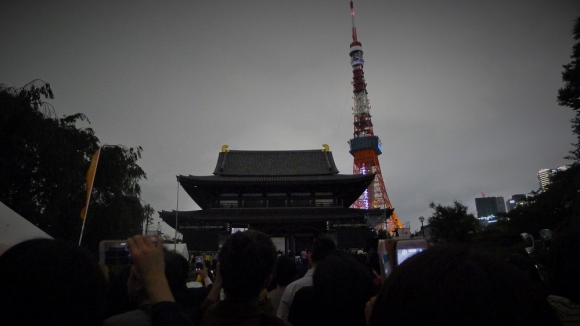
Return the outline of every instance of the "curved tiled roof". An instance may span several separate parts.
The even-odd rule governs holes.
[[[373,180],[374,178],[374,174],[370,173],[365,175],[346,175],[342,174],[324,175],[316,175],[312,176],[302,175],[284,175],[262,176],[255,175],[241,176],[227,176],[222,175],[200,176],[188,175],[190,176],[181,175],[178,177],[181,184],[190,183],[217,184],[221,184],[225,183],[230,184],[241,184],[254,183],[273,184],[280,183],[284,184],[291,183],[316,183],[357,182],[364,181],[368,179]]]
[[[219,157],[213,174],[223,176],[295,176],[299,175],[306,176],[339,174],[333,159],[332,152],[320,150],[299,150],[277,151],[248,151],[232,150],[219,153]]]
[[[286,192],[319,191],[335,192],[342,198],[345,205],[350,206],[371,183],[374,180],[375,174],[357,175],[348,175],[335,174],[331,175],[301,176],[222,176],[218,175],[210,176],[178,176],[179,183],[188,194],[202,209],[209,208],[211,200],[217,193],[226,192]]]
[[[328,151],[326,146],[325,150],[252,151],[236,150],[219,152],[219,156],[213,175],[202,176],[184,175],[177,176],[179,183],[192,199],[203,209],[210,208],[214,199],[221,193],[269,193],[314,192],[331,192],[339,199],[340,203],[346,207],[350,206],[373,181],[376,174],[356,175],[348,175],[340,174],[334,163],[332,152]]]

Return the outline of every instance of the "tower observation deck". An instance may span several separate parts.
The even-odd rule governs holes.
[[[349,142],[351,155],[354,157],[353,174],[364,174],[371,173],[375,174],[375,179],[371,184],[351,207],[360,209],[387,208],[393,209],[386,190],[383,177],[381,171],[378,156],[382,154],[381,142],[378,136],[374,134],[370,111],[370,104],[363,70],[364,64],[362,44],[358,41],[354,19],[354,12],[353,3],[351,0],[350,4],[352,25],[352,42],[350,45],[350,61],[353,73],[353,81],[352,79],[354,107],[352,108],[354,117],[354,128],[353,137]],[[390,233],[394,232],[396,228],[402,228],[402,224],[399,219],[394,209],[391,216],[385,221],[377,226],[377,229],[387,229]]]

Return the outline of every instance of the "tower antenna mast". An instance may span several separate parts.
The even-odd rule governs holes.
[[[393,234],[397,228],[403,227],[388,197],[380,167],[378,155],[382,154],[381,141],[374,133],[370,112],[370,102],[367,95],[366,84],[363,71],[364,63],[362,45],[358,40],[354,18],[354,8],[353,1],[350,1],[350,5],[352,25],[352,41],[350,45],[350,61],[353,73],[353,95],[354,105],[352,109],[354,117],[354,127],[353,138],[349,141],[351,154],[354,158],[353,169],[353,174],[360,174],[375,173],[375,178],[373,182],[352,206],[353,208],[368,209],[380,208],[385,209],[390,209],[391,213],[385,220],[375,227],[378,229],[385,229]]]
[[[353,1],[350,1],[351,16],[352,26],[352,35],[353,43],[356,42],[358,42],[357,37],[355,22],[355,17],[354,10]]]

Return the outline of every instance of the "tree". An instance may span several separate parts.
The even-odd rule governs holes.
[[[105,145],[102,148],[93,188],[93,192],[88,212],[83,240],[89,246],[95,248],[100,240],[109,239],[125,239],[135,234],[141,234],[143,222],[151,213],[151,208],[143,205],[140,198],[141,190],[138,182],[146,176],[144,172],[136,163],[141,156],[142,147],[128,148],[120,145],[112,146]]]
[[[541,229],[554,229],[567,218],[580,216],[580,163],[580,126],[580,16],[575,20],[572,33],[575,43],[572,48],[571,61],[563,66],[562,79],[565,85],[558,90],[557,100],[559,105],[571,108],[576,113],[575,117],[571,120],[573,133],[578,137],[578,142],[574,144],[574,148],[566,158],[574,161],[571,167],[554,175],[546,190],[533,193],[533,196],[527,205],[515,209],[507,214],[509,227],[519,233],[524,232],[536,235]]]
[[[45,101],[54,97],[49,84],[38,79],[20,88],[7,87],[0,83],[0,200],[34,224],[55,238],[78,242],[82,223],[80,212],[86,201],[86,174],[93,154],[100,146],[99,141],[91,128],[77,128],[76,123],[80,121],[91,122],[81,113],[57,118],[53,107]],[[127,148],[123,146],[103,146],[101,153],[83,237],[83,245],[96,252],[99,240],[126,238],[141,231],[142,222],[147,212],[141,203],[139,181],[147,176],[136,163],[141,154],[142,148]]]
[[[144,223],[144,227],[145,233],[150,232],[148,231],[153,231],[150,227],[152,226],[154,222],[153,215],[155,212],[155,210],[148,204],[147,203],[144,207],[145,211],[145,215],[146,217]]]
[[[574,165],[564,171],[559,172],[552,177],[551,182],[543,192],[535,192],[532,197],[528,200],[526,205],[520,206],[505,214],[506,219],[501,223],[504,223],[517,234],[524,233],[528,233],[536,235],[541,229],[549,229],[554,230],[566,219],[573,216],[580,216],[580,199],[579,195],[580,189],[580,165]]]
[[[565,84],[558,92],[557,100],[559,105],[565,106],[570,108],[576,112],[576,116],[571,120],[573,132],[578,137],[578,141],[575,145],[575,149],[570,152],[569,158],[573,160],[577,163],[580,161],[580,16],[575,21],[573,32],[573,37],[576,42],[573,46],[573,50],[571,56],[572,60],[570,63],[563,65],[564,70],[562,73],[562,78]]]
[[[428,218],[431,238],[433,242],[470,242],[481,229],[480,223],[474,215],[467,212],[467,206],[466,206],[455,200],[452,206],[443,206],[440,204],[430,203],[429,207],[434,210],[432,216]]]
[[[580,214],[580,163],[580,123],[580,16],[575,21],[573,29],[573,37],[576,42],[573,47],[570,63],[563,65],[562,78],[564,82],[564,86],[558,90],[557,100],[559,105],[568,107],[576,112],[576,116],[571,120],[573,133],[578,137],[578,142],[574,145],[575,147],[566,158],[574,161],[571,167],[554,175],[546,189],[542,191],[532,192],[532,197],[528,200],[526,205],[519,206],[507,213],[500,214],[500,219],[497,224],[492,227],[487,227],[478,238],[478,242],[505,251],[507,247],[522,248],[521,233],[527,233],[537,237],[542,229],[554,230],[564,221],[569,218],[578,218]]]

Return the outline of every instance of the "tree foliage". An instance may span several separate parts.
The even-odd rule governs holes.
[[[553,176],[546,190],[539,192],[534,192],[525,205],[519,206],[507,213],[503,213],[495,226],[486,228],[478,238],[478,242],[507,257],[506,253],[522,252],[524,247],[529,246],[523,241],[522,234],[526,233],[532,235],[538,242],[542,230],[546,229],[554,231],[558,229],[567,221],[578,220],[580,211],[580,165],[573,165],[569,169],[559,172]],[[541,251],[532,255],[537,264],[546,264],[546,251]]]
[[[78,242],[82,223],[80,212],[86,201],[86,175],[93,153],[100,147],[99,140],[91,128],[76,128],[77,121],[88,121],[86,116],[80,113],[56,118],[55,109],[45,101],[54,97],[49,84],[38,79],[20,88],[13,88],[0,84],[0,200],[34,224],[55,238]],[[98,166],[83,237],[83,244],[95,251],[100,240],[125,238],[136,233],[141,233],[141,225],[147,214],[151,214],[152,209],[143,206],[140,199],[139,181],[147,176],[136,163],[141,155],[142,148],[127,148],[123,146],[103,146]]]
[[[481,229],[480,223],[475,216],[467,211],[468,207],[455,200],[452,206],[445,206],[431,202],[429,207],[434,210],[431,217],[428,218],[431,238],[433,242],[460,242],[465,243],[471,241]]]
[[[557,100],[559,105],[571,108],[576,113],[575,117],[571,120],[573,133],[579,138],[568,158],[574,161],[571,167],[554,175],[546,190],[533,193],[533,197],[529,200],[527,205],[515,209],[506,214],[506,224],[516,232],[520,233],[524,232],[536,235],[541,229],[554,229],[568,218],[574,218],[580,216],[580,163],[580,126],[580,16],[575,20],[572,32],[575,42],[572,48],[571,61],[563,66],[562,79],[565,85],[558,90]]]
[[[517,233],[524,233],[536,234],[543,229],[556,229],[562,222],[568,218],[576,216],[580,216],[580,165],[573,165],[565,171],[559,172],[553,176],[550,183],[545,191],[533,193],[533,195],[528,201],[526,205],[520,206],[504,215],[506,218],[502,223],[506,224]]]
[[[571,58],[572,59],[570,63],[563,65],[564,70],[562,73],[562,78],[565,84],[558,92],[558,96],[557,98],[559,105],[565,106],[573,109],[576,113],[575,117],[571,120],[572,124],[573,133],[578,137],[578,141],[575,145],[575,149],[571,152],[569,158],[574,160],[577,164],[580,160],[580,17],[575,20],[573,31],[573,37],[576,42],[573,46]]]
[[[580,216],[580,163],[580,123],[580,17],[574,21],[573,36],[575,43],[572,49],[571,62],[563,66],[562,78],[565,85],[558,90],[557,100],[559,105],[568,107],[576,112],[576,116],[571,120],[573,133],[579,138],[575,147],[566,158],[575,161],[569,169],[559,172],[552,177],[547,189],[534,192],[525,205],[519,206],[507,213],[501,214],[498,222],[494,226],[489,226],[479,234],[477,242],[500,252],[507,252],[510,248],[514,250],[522,250],[524,243],[520,234],[527,233],[535,237],[539,236],[540,230],[546,229],[555,230],[567,220],[576,219]]]

